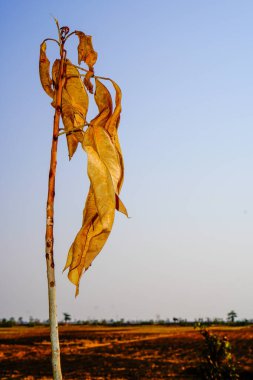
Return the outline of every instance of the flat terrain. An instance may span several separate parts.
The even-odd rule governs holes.
[[[151,379],[155,380],[173,378],[182,379],[201,379],[198,370],[201,358],[201,352],[204,346],[204,340],[200,334],[191,327],[138,326],[134,327],[107,327],[73,326],[60,326],[60,334],[63,375],[64,379],[78,380],[82,379],[91,380],[144,380]],[[51,366],[49,332],[48,327],[14,327],[10,328],[0,328],[0,380],[18,379],[27,380],[40,379],[46,380],[51,379]],[[233,353],[240,366],[240,379],[253,379],[253,326],[248,327],[223,327],[211,328],[210,330],[222,336],[226,335],[231,342]]]

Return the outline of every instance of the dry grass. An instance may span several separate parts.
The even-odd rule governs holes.
[[[201,379],[198,370],[201,360],[201,353],[204,343],[203,339],[198,332],[191,327],[163,327],[159,326],[121,327],[61,326],[60,333],[62,360],[62,367],[65,379],[108,380],[146,380],[150,379],[155,380],[172,378],[185,379]],[[0,376],[1,380],[13,379],[32,380],[36,379],[45,380],[51,379],[51,368],[49,330],[45,327],[13,327],[13,328],[0,328]],[[220,327],[212,328],[217,334],[226,335],[230,340],[235,357],[240,363],[241,379],[253,379],[253,327]]]

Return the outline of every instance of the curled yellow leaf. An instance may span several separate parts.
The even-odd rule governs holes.
[[[115,98],[115,108],[112,113],[112,99],[107,87],[96,78],[96,89],[95,98],[99,111],[99,113],[97,117],[91,121],[91,123],[97,131],[94,135],[96,146],[100,156],[107,166],[113,179],[116,197],[118,196],[123,184],[124,176],[124,166],[123,157],[118,137],[117,131],[119,123],[121,110],[121,102],[122,96],[120,88],[115,82],[111,80],[116,91]],[[122,201],[118,198],[116,201],[116,209],[128,216],[126,209]],[[102,127],[104,128],[97,128]]]
[[[98,107],[99,113],[91,122],[90,124],[93,125],[104,127],[109,119],[111,117],[113,108],[112,99],[110,93],[106,87],[97,79],[95,81],[96,85],[95,98],[95,100]]]
[[[52,98],[54,97],[54,91],[52,87],[53,82],[51,78],[50,77],[50,62],[47,57],[46,52],[46,42],[44,42],[40,45],[40,49],[39,68],[40,78],[42,86],[46,93]]]
[[[120,116],[122,108],[121,104],[122,98],[122,93],[120,88],[116,82],[110,79],[111,83],[112,83],[115,90],[115,107],[113,112],[111,116],[107,121],[105,126],[105,130],[107,131],[110,136],[115,147],[118,153],[121,166],[121,172],[122,174],[118,184],[118,191],[120,192],[121,189],[123,184],[124,178],[124,163],[123,156],[119,140],[118,133],[118,128],[120,120]]]
[[[124,174],[123,160],[118,138],[117,130],[121,108],[121,92],[115,81],[113,84],[116,90],[115,109],[113,110],[112,98],[106,86],[96,79],[96,85],[95,100],[98,107],[99,113],[90,123],[89,127],[85,133],[82,144],[83,148],[87,154],[87,169],[90,182],[90,187],[83,214],[83,223],[69,251],[65,269],[69,268],[68,278],[76,287],[76,296],[79,291],[79,285],[82,274],[88,269],[92,262],[102,249],[111,231],[115,214],[115,209],[127,215],[127,210],[119,197],[119,193],[122,185]]]
[[[93,145],[92,138],[89,134],[93,134],[92,127],[89,127],[90,130],[87,134],[87,139],[84,137],[83,146],[87,154],[88,164],[88,174],[91,184],[84,211],[82,227],[78,233],[69,251],[65,269],[69,268],[68,278],[76,287],[76,296],[78,293],[79,283],[83,272],[88,269],[94,259],[102,249],[111,231],[114,219],[115,209],[115,194],[112,180],[109,172],[107,168],[100,158]]]
[[[111,83],[112,83],[115,90],[115,108],[110,118],[107,122],[105,128],[108,132],[113,140],[114,139],[117,133],[117,132],[120,120],[120,116],[122,109],[121,103],[122,99],[122,93],[120,88],[116,82],[110,79]]]

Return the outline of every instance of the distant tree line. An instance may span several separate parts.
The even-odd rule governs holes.
[[[0,319],[0,327],[7,327],[22,326],[26,326],[30,327],[48,325],[49,323],[49,321],[48,320],[44,321],[39,320],[41,319],[30,317],[28,321],[24,320],[23,317],[20,317],[16,319],[14,317],[8,318],[10,319],[4,318]]]
[[[100,320],[96,319],[80,320],[72,320],[70,313],[63,313],[63,319],[58,323],[61,325],[71,324],[76,325],[84,325],[107,326],[125,326],[148,325],[160,325],[169,326],[173,325],[182,326],[195,326],[197,322],[205,326],[220,325],[225,325],[242,326],[249,325],[253,324],[253,319],[237,319],[237,313],[232,309],[227,315],[227,319],[225,320],[221,318],[205,318],[207,319],[200,318],[193,321],[189,321],[185,319],[174,317],[171,319],[168,318],[164,320],[159,318],[155,319],[143,320],[126,320],[122,318],[117,320],[111,319],[108,320],[104,319]],[[50,323],[48,320],[42,321],[37,318],[30,317],[28,321],[24,320],[22,317],[16,318],[12,317],[8,319],[5,318],[0,319],[0,327],[27,326],[27,327],[40,326],[46,326]]]

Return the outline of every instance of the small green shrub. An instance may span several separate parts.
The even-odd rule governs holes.
[[[234,380],[239,379],[237,364],[232,355],[231,348],[231,344],[226,336],[220,337],[217,335],[212,333],[202,326],[198,326],[200,334],[204,337],[205,341],[205,347],[203,351],[203,363],[201,366],[201,374],[203,379],[208,380]]]

